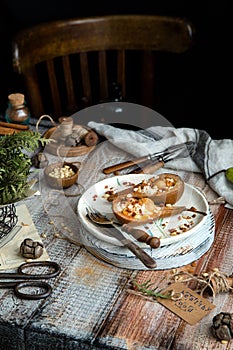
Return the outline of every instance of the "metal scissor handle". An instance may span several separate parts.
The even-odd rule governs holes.
[[[29,281],[27,282],[21,282],[15,283],[14,288],[15,295],[23,299],[32,300],[36,300],[43,299],[47,297],[51,294],[52,290],[51,286],[48,283],[40,281]],[[33,293],[26,293],[22,291],[25,287],[26,288],[28,287],[33,290],[37,290],[35,294]],[[37,291],[40,289],[42,289],[41,293]]]
[[[59,265],[55,262],[49,261],[36,261],[32,262],[27,262],[23,264],[18,267],[18,274],[16,274],[15,273],[14,278],[24,278],[36,280],[37,279],[46,279],[55,277],[60,273],[61,269]],[[25,268],[26,269],[30,267],[50,267],[54,270],[51,272],[47,272],[43,274],[33,274],[25,272]]]
[[[59,265],[55,262],[49,261],[37,261],[33,262],[28,262],[24,263],[18,267],[17,273],[0,273],[0,279],[13,279],[17,281],[12,281],[0,282],[0,287],[4,288],[7,287],[13,287],[16,295],[21,298],[26,299],[36,300],[45,298],[51,294],[52,290],[51,286],[47,283],[39,280],[43,279],[47,279],[55,277],[60,273],[61,269]],[[25,270],[31,267],[47,267],[52,268],[51,272],[49,271],[45,273],[38,273],[36,274],[28,272],[28,274]],[[30,289],[33,292],[29,293],[22,291],[26,288]]]

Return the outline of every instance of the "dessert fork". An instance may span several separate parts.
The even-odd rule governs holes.
[[[103,225],[107,225],[111,227],[119,228],[123,231],[131,235],[140,242],[143,242],[147,244],[152,248],[158,248],[160,245],[160,239],[157,237],[151,236],[145,231],[131,227],[131,226],[126,224],[122,224],[112,219],[101,213],[97,210],[93,208],[89,207],[90,208],[86,208],[88,216],[89,216],[91,220],[98,224]]]
[[[87,214],[87,218],[92,222],[98,225],[111,225],[111,229],[109,229],[109,231],[113,237],[120,241],[122,245],[128,248],[145,266],[152,269],[156,267],[157,265],[156,261],[145,251],[131,240],[125,237],[118,226],[110,220],[108,220],[108,223],[103,223],[102,219],[99,219],[99,215],[96,214],[96,210],[94,210],[91,208],[86,207]],[[101,214],[100,218],[103,215]]]

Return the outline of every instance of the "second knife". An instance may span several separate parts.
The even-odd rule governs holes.
[[[163,162],[170,160],[180,155],[181,156],[183,157],[189,155],[192,151],[194,147],[194,142],[190,141],[191,142],[187,142],[168,147],[168,148],[163,151],[154,153],[155,154],[149,154],[145,156],[128,161],[120,163],[107,167],[103,169],[103,173],[108,174],[134,166],[149,161],[152,163],[161,162],[158,167],[162,167],[164,165]]]

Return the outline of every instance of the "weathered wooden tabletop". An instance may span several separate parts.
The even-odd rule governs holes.
[[[140,296],[129,293],[132,279],[136,279],[139,284],[151,280],[160,289],[164,288],[174,273],[174,269],[162,270],[132,270],[116,267],[98,259],[89,253],[86,248],[79,244],[81,231],[78,220],[73,226],[73,236],[68,234],[60,228],[60,234],[64,234],[63,238],[57,236],[57,230],[46,208],[46,199],[49,195],[50,189],[46,187],[43,177],[43,168],[36,173],[41,194],[24,201],[47,251],[51,259],[61,265],[61,272],[59,276],[50,281],[53,289],[52,295],[45,299],[37,301],[23,300],[15,296],[12,290],[0,289],[0,349],[30,350],[34,349],[47,350],[94,349],[149,350],[188,350],[233,349],[233,341],[223,345],[213,337],[210,328],[214,315],[222,311],[233,313],[232,292],[221,293],[216,296],[215,303],[216,307],[205,317],[195,325],[190,325],[156,301],[146,299]],[[214,243],[208,251],[199,259],[189,266],[181,267],[176,271],[184,269],[196,274],[216,268],[228,275],[232,274],[233,262],[233,210],[225,208],[223,204],[210,205],[211,210],[214,215],[216,226]],[[82,185],[84,190],[94,183],[106,177],[101,170],[106,164],[119,162],[120,158],[110,157],[110,150],[102,154],[97,153],[96,164],[88,164],[88,155],[70,159],[71,161],[81,160],[83,165],[78,182]],[[201,189],[209,201],[218,197],[204,181],[201,174],[181,173],[184,180]],[[67,201],[64,206],[69,206],[70,215],[75,217],[75,213],[78,197],[64,197]],[[64,221],[66,215],[65,209],[61,207],[59,212]],[[66,191],[77,191],[76,187]],[[71,222],[64,223],[72,226]]]

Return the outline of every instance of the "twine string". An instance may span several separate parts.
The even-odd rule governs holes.
[[[36,124],[36,131],[39,132],[39,128],[40,122],[43,120],[41,119],[48,118],[54,126],[57,126],[56,122],[55,122],[51,116],[47,115],[41,115]]]
[[[174,275],[175,278],[177,282],[178,277],[182,275],[187,275],[187,278],[183,279],[183,278],[178,281],[183,283],[187,282],[195,281],[197,282],[199,286],[196,290],[196,292],[200,293],[201,297],[208,288],[212,293],[213,299],[215,299],[216,295],[220,293],[225,292],[233,291],[233,287],[229,282],[229,276],[228,276],[222,272],[216,269],[217,270],[214,270],[209,273],[204,273],[201,275],[195,276],[187,272],[181,271]]]

